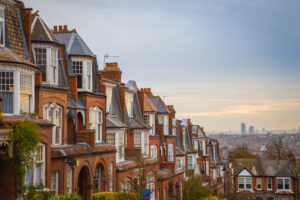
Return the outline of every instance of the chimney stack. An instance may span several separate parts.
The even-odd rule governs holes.
[[[54,26],[54,31],[56,34],[57,30],[57,26]]]
[[[64,25],[64,31],[68,31],[67,25]]]
[[[59,25],[59,31],[62,31],[62,25]]]
[[[113,62],[109,63],[105,63],[105,67],[101,72],[103,78],[106,79],[114,81],[120,83],[121,81],[122,72],[119,67],[117,62]]]

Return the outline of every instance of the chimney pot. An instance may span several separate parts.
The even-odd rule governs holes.
[[[57,32],[57,26],[54,26],[54,32]]]
[[[62,25],[59,25],[59,31],[62,31]]]
[[[67,31],[68,30],[67,25],[64,25],[64,31]]]

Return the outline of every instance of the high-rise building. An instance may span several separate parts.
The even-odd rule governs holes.
[[[249,134],[254,134],[254,126],[250,126],[249,129]]]
[[[247,124],[243,123],[241,125],[241,135],[246,135],[246,125]]]

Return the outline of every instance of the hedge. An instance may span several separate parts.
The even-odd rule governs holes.
[[[69,193],[65,195],[59,195],[52,198],[51,200],[79,200],[83,199],[78,195],[73,193]]]
[[[101,192],[97,193],[94,193],[92,196],[92,200],[138,200],[137,195],[134,193],[117,192]]]

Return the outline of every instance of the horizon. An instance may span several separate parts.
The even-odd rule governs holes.
[[[69,29],[75,28],[90,48],[97,56],[100,69],[102,69],[103,55],[119,56],[120,67],[123,72],[123,81],[136,80],[138,88],[152,88],[152,92],[156,95],[160,95],[168,104],[172,104],[176,110],[176,118],[191,118],[192,122],[201,126],[207,131],[240,130],[241,122],[251,125],[256,129],[297,129],[300,125],[300,42],[299,1],[293,0],[287,4],[278,0],[270,2],[266,0],[245,1],[227,0],[220,2],[213,0],[208,2],[192,0],[188,5],[184,2],[167,0],[163,2],[156,0],[149,2],[142,0],[110,1],[98,0],[91,0],[87,3],[78,0],[50,1],[26,0],[24,6],[33,8],[33,12],[38,9],[40,15],[51,28],[55,25],[68,25]]]

